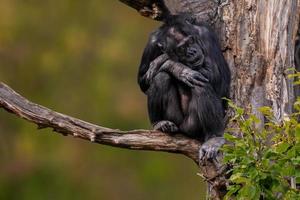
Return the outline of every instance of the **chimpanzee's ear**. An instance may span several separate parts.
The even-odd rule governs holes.
[[[158,42],[160,43],[157,43],[157,45],[160,49],[161,48],[163,47],[162,43]]]
[[[162,42],[158,42],[157,45],[160,49],[160,50],[164,52],[165,50],[165,46]]]

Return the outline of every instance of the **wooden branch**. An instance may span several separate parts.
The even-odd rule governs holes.
[[[170,14],[176,14],[184,12],[187,13],[192,13],[197,20],[200,21],[210,22],[214,22],[219,19],[215,19],[224,5],[225,4],[218,1],[208,0],[196,0],[198,1],[192,0],[118,0],[121,2],[133,8],[139,12],[143,16],[156,20],[162,20]]]
[[[54,131],[65,135],[69,135],[101,144],[123,148],[138,150],[142,150],[161,151],[181,154],[185,155],[198,163],[198,153],[200,144],[197,140],[191,139],[179,134],[172,136],[166,134],[158,131],[148,130],[142,130],[122,131],[103,127],[86,122],[51,110],[45,107],[32,103],[20,95],[3,83],[0,83],[0,107],[20,117],[38,125],[38,129],[47,128],[53,128]]]
[[[167,14],[168,16],[169,11],[165,5],[164,1],[162,0],[118,0],[121,2],[133,8],[139,12],[142,16],[148,17],[155,20],[162,20]]]

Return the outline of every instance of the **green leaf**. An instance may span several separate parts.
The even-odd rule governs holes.
[[[244,113],[244,109],[238,107],[237,106],[236,111],[239,115],[243,115]]]
[[[269,149],[267,149],[264,155],[264,158],[267,159],[273,159],[278,157],[278,153],[271,148]]]
[[[267,115],[272,114],[273,113],[271,108],[267,106],[262,106],[264,107],[260,107],[259,110],[262,114]]]
[[[294,176],[295,175],[295,171],[296,171],[294,166],[290,165],[288,165],[282,168],[282,174],[285,176]]]
[[[289,73],[288,78],[292,78],[299,77],[299,73],[294,73],[296,74],[290,74]]]
[[[237,137],[228,133],[225,133],[224,136],[225,139],[231,142],[237,141],[239,139]]]
[[[297,158],[292,158],[291,160],[294,166],[295,165],[299,165],[300,167],[300,156],[295,157]],[[300,172],[299,173],[300,175]]]
[[[296,170],[295,173],[296,174],[294,175],[297,179],[298,177],[300,181],[300,170]]]
[[[290,158],[291,159],[296,157],[296,147],[298,146],[295,146],[293,147],[286,152],[287,158]]]
[[[294,106],[295,110],[300,111],[300,98],[297,98],[297,100],[294,104]]]
[[[300,125],[299,123],[296,127],[295,132],[295,134],[297,141],[300,141]]]
[[[292,72],[293,73],[297,73],[297,71],[294,67],[290,67],[286,69],[285,72],[287,73]],[[290,74],[289,73],[289,75],[290,75]]]
[[[239,195],[243,197],[243,199],[259,200],[259,195],[260,191],[253,185],[249,184],[250,185],[246,185],[240,189]]]
[[[237,174],[233,174],[230,178],[230,179],[232,182],[240,184],[241,183],[250,183],[250,179],[247,178],[242,176],[242,173],[235,173]]]
[[[300,85],[300,80],[296,81],[294,81],[293,84],[296,85]]]
[[[224,197],[224,200],[230,200],[231,198],[230,197],[238,191],[241,187],[240,185],[232,185],[227,187],[228,192],[227,193]]]
[[[249,169],[248,168],[248,173],[250,178],[253,180],[259,175],[258,169],[254,167],[253,167]]]
[[[290,144],[283,142],[278,144],[277,143],[275,150],[277,151],[275,152],[282,153],[283,153],[287,151],[287,150],[290,146]]]

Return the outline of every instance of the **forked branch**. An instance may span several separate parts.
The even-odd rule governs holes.
[[[0,83],[0,107],[1,107],[10,112],[33,123],[37,124],[39,129],[44,128],[53,128],[54,131],[65,135],[70,135],[96,143],[123,148],[139,150],[163,151],[173,153],[177,153],[185,155],[198,163],[198,151],[201,144],[196,140],[190,139],[181,135],[170,136],[161,132],[150,130],[142,130],[122,131],[103,127],[86,122],[51,110],[47,108],[31,102],[17,93],[9,87],[3,83]]]

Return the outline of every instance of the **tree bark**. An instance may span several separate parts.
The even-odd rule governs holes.
[[[300,4],[300,0],[221,0],[217,1],[211,0],[165,0],[160,12],[155,11],[156,15],[148,15],[156,20],[162,17],[157,17],[157,13],[162,13],[167,9],[170,13],[174,14],[182,12],[189,12],[195,16],[197,20],[202,21],[209,22],[218,34],[226,58],[232,73],[231,99],[239,106],[257,115],[257,116],[264,123],[264,117],[258,112],[258,108],[264,106],[270,106],[273,110],[278,121],[282,120],[290,114],[293,110],[293,103],[296,97],[299,93],[295,92],[293,86],[293,80],[288,78],[288,68],[295,68],[294,59],[294,53],[296,37],[299,23]],[[213,199],[221,199],[223,194],[214,184],[209,182],[210,188],[210,197]],[[160,7],[162,1],[156,0],[149,1],[139,0],[134,0],[141,2],[148,2],[148,4],[142,4],[142,8],[148,7],[148,9]],[[219,177],[220,180],[225,177]],[[140,10],[136,6],[135,9]]]
[[[223,19],[226,26],[226,30],[227,46],[232,49],[226,52],[227,59],[230,64],[233,74],[232,97],[235,103],[248,109],[257,114],[263,121],[263,117],[257,112],[257,108],[264,106],[271,106],[273,109],[278,121],[282,120],[288,114],[292,112],[292,106],[295,99],[292,80],[287,77],[288,74],[287,69],[294,67],[294,52],[295,42],[299,19],[299,5],[297,0],[273,0],[261,1],[252,0],[248,1],[233,1],[224,11]]]

